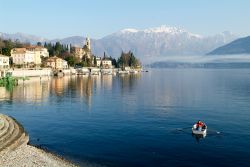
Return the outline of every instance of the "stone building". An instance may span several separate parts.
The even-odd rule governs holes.
[[[46,60],[46,66],[51,68],[54,69],[66,69],[68,68],[68,64],[67,61],[64,60],[56,56],[52,57],[51,57]]]
[[[11,55],[13,62],[14,65],[20,65],[29,67],[34,66],[40,66],[41,64],[41,58],[44,57],[49,57],[49,54],[47,49],[43,47],[39,46],[28,46],[30,47],[22,48],[15,48],[11,50]]]
[[[86,38],[85,45],[84,44],[83,48],[79,47],[73,47],[71,48],[71,52],[78,60],[82,60],[84,57],[90,59],[92,58],[91,46],[90,39],[88,38]]]
[[[4,69],[9,68],[9,57],[4,55],[1,55],[0,53],[0,69]]]
[[[49,57],[49,53],[47,49],[48,48],[45,48],[41,46],[30,46],[25,48],[27,49],[27,50],[35,52],[35,54],[40,56],[41,58],[43,57],[46,58],[44,57]]]

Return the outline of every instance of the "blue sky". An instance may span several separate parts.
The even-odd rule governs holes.
[[[227,30],[242,36],[250,35],[250,24],[249,20],[250,14],[250,0],[0,0],[0,18],[1,22],[0,27],[0,32],[10,33],[21,32],[45,37],[50,39],[55,38],[61,38],[76,35],[89,36],[92,38],[99,38],[125,28],[131,28],[142,29],[164,25],[175,26],[186,29],[191,32],[206,35],[210,35],[222,32]]]

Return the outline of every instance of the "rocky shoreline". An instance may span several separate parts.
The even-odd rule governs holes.
[[[33,146],[28,145],[29,138],[23,127],[14,119],[8,116],[1,114],[0,115],[0,162],[1,166],[10,167],[34,167],[38,166],[51,167],[75,167],[76,165],[65,160],[57,156],[50,153],[44,151]]]

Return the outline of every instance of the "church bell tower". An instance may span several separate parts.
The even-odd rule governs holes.
[[[91,50],[90,38],[87,37],[86,40],[86,45],[89,50]]]

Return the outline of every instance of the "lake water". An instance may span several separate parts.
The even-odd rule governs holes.
[[[30,144],[38,145],[82,165],[130,167],[137,166],[149,167],[154,166],[232,166],[250,166],[250,69],[166,69],[164,70],[153,70],[148,73],[124,76],[96,76],[92,77],[78,76],[59,78],[46,78],[21,82],[13,91],[0,88],[0,112],[14,117],[23,124],[30,136]],[[208,135],[200,140],[191,134],[191,126],[199,119],[203,120],[208,126]]]

